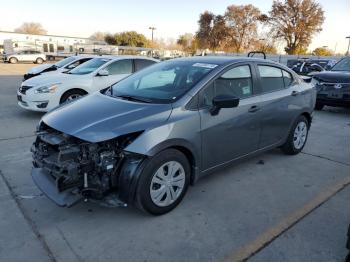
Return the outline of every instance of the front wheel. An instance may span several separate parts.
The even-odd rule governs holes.
[[[286,142],[281,148],[283,152],[290,155],[294,155],[300,153],[304,147],[306,143],[308,135],[309,127],[309,123],[306,117],[302,115],[297,118],[297,119],[293,125],[293,126]]]
[[[87,93],[81,90],[75,89],[76,90],[72,89],[74,90],[70,90],[63,94],[60,100],[60,104],[72,102],[74,100],[83,96],[87,94]]]
[[[159,215],[167,213],[176,207],[182,200],[187,190],[190,179],[190,171],[191,173],[190,165],[185,155],[179,151],[174,149],[167,149],[152,157],[142,172],[137,188],[136,195],[136,206],[140,209],[154,215]]]

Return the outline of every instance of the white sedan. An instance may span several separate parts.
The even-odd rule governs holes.
[[[24,74],[24,80],[40,75],[44,73],[53,72],[61,72],[70,70],[90,60],[97,56],[86,56],[81,55],[79,56],[71,56],[61,60],[53,64],[44,64],[37,66],[34,67],[28,70],[26,74]]]
[[[36,111],[46,112],[64,103],[105,88],[119,81],[132,73],[140,70],[159,61],[151,58],[136,56],[100,56],[86,62],[79,66],[67,72],[63,72],[55,74],[45,74],[34,77],[23,82],[17,93],[18,105],[25,109]]]

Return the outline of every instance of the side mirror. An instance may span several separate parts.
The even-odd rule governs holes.
[[[238,106],[239,104],[239,98],[234,96],[228,95],[219,95],[215,97],[214,97],[212,101],[213,106],[212,107],[210,110],[211,115],[217,115],[219,112],[221,108],[233,108]]]
[[[109,74],[108,70],[103,69],[101,70],[97,73],[97,76],[108,76]]]
[[[74,64],[72,64],[66,67],[68,69],[73,69],[77,66]]]

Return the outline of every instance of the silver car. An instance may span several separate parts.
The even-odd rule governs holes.
[[[248,58],[214,57],[195,57],[172,60],[153,65],[130,76],[106,89],[64,105],[43,117],[38,127],[37,138],[32,147],[34,162],[32,177],[37,186],[50,198],[61,206],[70,206],[82,199],[97,200],[110,205],[122,205],[133,204],[142,210],[157,215],[168,212],[178,205],[184,196],[189,186],[194,184],[201,177],[227,165],[277,147],[287,154],[298,154],[303,148],[306,142],[316,98],[316,91],[311,85],[304,83],[291,69],[271,61]]]

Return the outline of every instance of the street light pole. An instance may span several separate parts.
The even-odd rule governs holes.
[[[156,28],[154,27],[149,27],[150,31],[151,29],[152,35],[152,43],[154,39],[154,30],[156,30]]]
[[[349,56],[350,43],[350,36],[347,36],[346,39],[349,39],[349,42],[347,52],[347,56]]]

